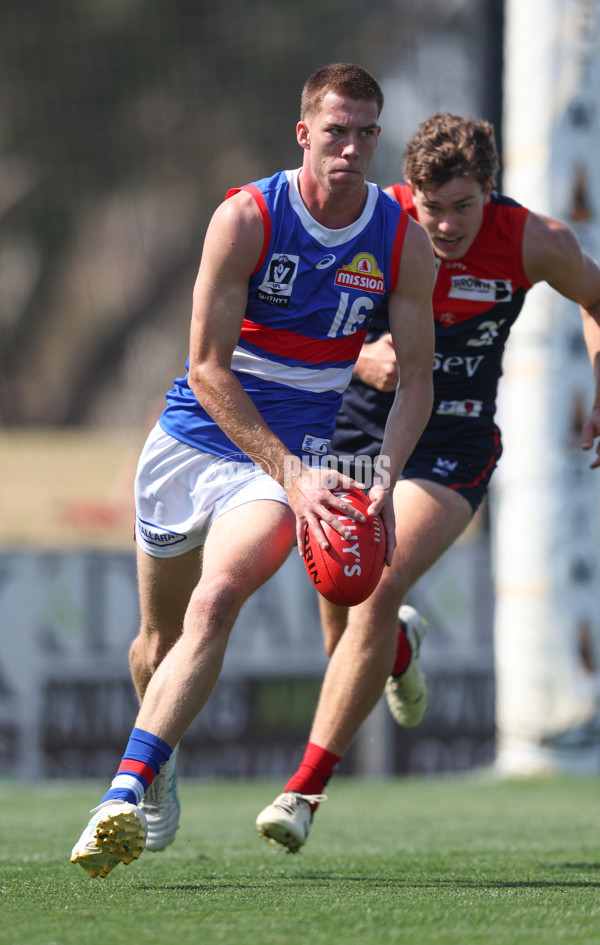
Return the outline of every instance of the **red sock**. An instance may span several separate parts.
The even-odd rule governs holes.
[[[410,661],[412,655],[410,645],[402,626],[398,625],[398,635],[397,648],[395,660],[392,670],[392,676],[400,676],[406,669]]]
[[[337,756],[309,741],[301,763],[297,771],[287,783],[284,789],[286,791],[297,791],[303,794],[317,794],[322,793],[323,789],[334,772],[336,766],[341,760],[341,756]],[[313,811],[317,809],[318,804],[310,804]]]

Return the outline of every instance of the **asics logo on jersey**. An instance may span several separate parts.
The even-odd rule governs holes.
[[[336,260],[335,255],[331,254],[324,256],[315,266],[315,268],[320,270],[325,269],[331,266]]]

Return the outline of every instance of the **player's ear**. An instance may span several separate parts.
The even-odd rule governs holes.
[[[302,120],[297,123],[297,140],[299,144],[302,148],[307,149],[310,147],[309,138],[309,129],[307,123]]]
[[[490,202],[491,195],[493,188],[493,182],[492,178],[489,178],[483,189],[484,205]]]

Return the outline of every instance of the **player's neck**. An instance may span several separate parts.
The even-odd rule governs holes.
[[[368,189],[366,183],[362,180],[362,186],[344,189],[328,190],[319,185],[318,181],[309,175],[303,175],[302,170],[298,179],[298,184],[300,195],[306,208],[312,217],[323,226],[329,229],[341,229],[351,224],[359,218],[365,207],[368,195]]]

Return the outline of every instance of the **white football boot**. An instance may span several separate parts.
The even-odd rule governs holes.
[[[139,857],[144,848],[147,830],[145,814],[137,806],[120,800],[108,800],[92,811],[92,816],[71,854],[71,862],[80,864],[92,878],[104,878],[121,862],[127,865]]]
[[[411,658],[407,667],[401,675],[388,677],[385,687],[385,693],[388,706],[395,721],[403,727],[410,728],[418,726],[425,715],[428,705],[428,689],[425,676],[420,668],[418,660],[420,647],[426,631],[427,621],[410,605],[401,605],[399,612],[399,622],[407,637],[411,652]]]
[[[153,852],[162,851],[174,841],[180,818],[180,803],[177,790],[177,763],[178,745],[176,745],[168,761],[163,764],[140,804],[140,808],[144,813],[147,823],[146,849]]]
[[[286,847],[288,852],[296,854],[306,841],[313,818],[313,812],[309,804],[316,803],[322,803],[328,799],[324,794],[306,795],[293,791],[287,791],[278,796],[273,803],[264,809],[257,817],[256,824],[260,838],[266,839],[273,845],[278,843]]]

